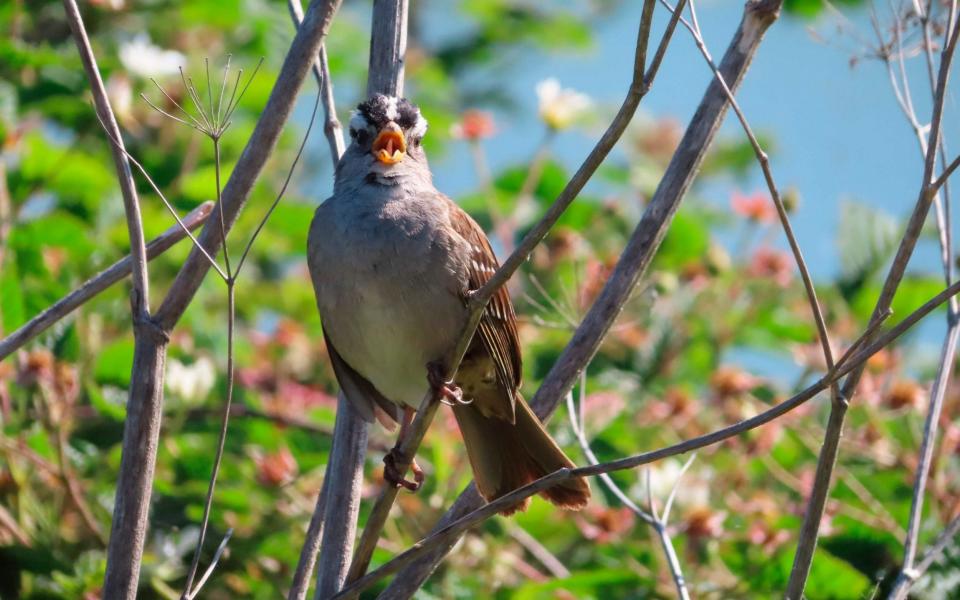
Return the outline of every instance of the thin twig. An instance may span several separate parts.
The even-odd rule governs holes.
[[[674,582],[680,600],[689,600],[690,596],[682,570],[667,526],[671,507],[681,478],[693,461],[696,454],[692,454],[677,477],[668,498],[662,515],[658,515],[654,502],[650,481],[651,473],[648,468],[646,472],[649,513],[635,504],[607,473],[603,473],[598,476],[607,489],[625,506],[638,517],[653,528],[658,537],[664,552],[671,577]],[[593,452],[585,433],[586,369],[580,379],[579,402],[579,409],[575,408],[572,393],[567,393],[567,411],[572,429],[589,464],[596,465],[601,463]]]
[[[192,593],[187,596],[187,600],[193,600],[202,588],[214,571],[221,557],[225,551],[228,543],[233,533],[233,528],[229,528],[225,534],[220,544],[215,552],[210,564],[196,585]]]
[[[956,301],[951,301],[947,316],[947,331],[943,342],[937,371],[931,390],[912,494],[907,530],[904,539],[904,555],[902,572],[911,573],[918,548],[925,492],[930,473],[944,399],[953,368],[960,331]],[[951,283],[953,271],[949,210],[949,186],[943,187],[947,210],[944,210],[935,183],[931,186],[934,198],[944,274],[947,284]],[[932,97],[937,98],[937,81],[934,74],[934,64],[930,26],[930,13],[921,16],[921,25],[924,39],[923,44]],[[945,161],[945,146],[942,130],[939,136],[939,144],[931,149],[919,131],[917,135],[922,153],[933,152],[935,161],[937,152]],[[891,594],[891,598],[905,597],[908,587],[904,587],[899,591]],[[945,168],[944,175],[948,176],[949,167]],[[943,176],[936,181],[947,181]],[[904,86],[908,85],[904,76]]]
[[[949,178],[960,164],[960,156],[957,156],[950,162],[948,166],[944,168],[941,174],[930,186],[936,191],[943,187]]]
[[[767,153],[763,149],[733,94],[715,63],[704,41],[695,13],[695,0],[689,0],[692,26],[684,21],[684,26],[688,29],[702,55],[719,83],[753,150],[778,214],[783,229],[801,277],[814,320],[825,361],[828,370],[832,370],[835,366],[830,338],[812,279],[792,227],[778,187],[775,182]],[[831,396],[834,403],[840,402],[840,392],[838,386],[835,382],[831,387]],[[660,0],[672,13],[674,9],[664,0]]]
[[[949,34],[949,40],[943,51],[938,76],[936,97],[934,102],[925,161],[918,199],[875,307],[871,322],[879,319],[889,308],[920,234],[935,195],[930,186],[933,178],[946,90],[950,68],[960,30],[955,24]],[[848,404],[841,402],[832,405],[812,488],[800,532],[798,544],[786,592],[787,600],[799,600],[802,596],[812,561],[831,483]],[[863,369],[862,365],[850,374],[841,391],[841,398],[851,398],[855,392]]]
[[[130,274],[132,266],[132,257],[128,255],[97,274],[0,341],[0,360],[4,359],[56,323],[70,314],[76,309]],[[149,242],[146,247],[147,260],[152,260],[166,251],[186,236],[183,230],[177,224]],[[212,212],[213,202],[207,201],[198,206],[183,218],[183,224],[189,230],[193,230],[204,224]]]
[[[137,168],[157,195],[182,231],[192,242],[195,249],[201,253],[221,278],[225,281],[229,278],[228,274],[221,268],[214,258],[192,233],[171,203],[157,185],[144,166],[125,149],[120,138],[116,138],[106,129],[106,125],[100,121],[114,147],[119,149],[123,153],[127,160]],[[220,203],[217,202],[214,208]]]
[[[682,478],[693,463],[696,458],[696,453],[692,453],[682,466],[677,476],[666,501],[662,516],[662,522],[665,524],[669,522],[669,515],[677,493],[679,489],[679,485]]]
[[[131,249],[133,290],[131,300],[131,306],[135,323],[149,319],[149,284],[147,270],[147,260],[142,220],[139,207],[139,201],[129,164],[122,143],[113,143],[111,148],[122,194]],[[97,117],[104,125],[104,129],[110,137],[119,140],[120,132],[85,29],[80,12],[75,0],[63,0],[66,16],[91,86]]]
[[[288,187],[295,169],[303,153],[313,127],[321,100],[321,90],[318,90],[315,101],[308,124],[301,143],[288,171],[285,180],[272,203],[258,224],[246,245],[234,273],[234,277],[238,277],[249,253],[258,236],[283,197]]]
[[[227,350],[226,399],[222,417],[216,452],[208,486],[197,544],[180,600],[191,600],[203,584],[202,580],[194,589],[193,582],[198,570],[200,558],[207,533],[217,479],[222,460],[232,404],[234,384],[235,289],[236,280],[232,278],[227,282],[227,317],[228,321],[227,334]]]
[[[551,575],[557,578],[565,578],[571,575],[569,569],[552,553],[532,535],[515,522],[508,523],[508,533],[515,540],[528,552],[533,556],[549,571]]]
[[[313,66],[313,72],[318,85],[322,92],[325,120],[324,130],[330,149],[332,165],[334,170],[345,151],[345,145],[341,125],[337,117],[333,92],[333,83],[331,79],[325,44],[321,44],[317,60]],[[288,0],[288,8],[295,27],[299,27],[303,19],[303,13],[300,0]]]

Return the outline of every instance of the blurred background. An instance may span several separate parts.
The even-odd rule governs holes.
[[[651,450],[754,415],[811,383],[824,369],[808,306],[759,170],[738,123],[729,118],[652,266],[575,393],[584,405],[587,435],[601,461]],[[455,198],[484,226],[502,258],[557,195],[617,111],[629,81],[641,3],[620,1],[426,0],[412,2],[406,95],[419,104],[432,125],[425,142],[438,188]],[[833,6],[817,0],[793,0],[765,40],[737,97],[769,153],[839,349],[856,339],[869,317],[901,228],[919,190],[922,162],[912,130],[900,111],[877,50],[890,39],[891,10],[853,1]],[[234,529],[227,553],[204,591],[204,598],[276,598],[287,591],[329,452],[336,392],[303,255],[308,222],[333,185],[328,148],[320,125],[312,133],[289,190],[258,240],[238,287],[237,397],[208,540]],[[0,365],[0,598],[97,598],[102,580],[133,349],[126,282],[109,290]],[[108,146],[91,109],[88,87],[59,2],[14,0],[0,4],[0,334],[6,334],[128,251],[126,228]],[[227,175],[260,114],[294,32],[285,3],[276,0],[92,0],[81,7],[127,146],[182,214],[215,196],[215,169],[209,140],[153,110],[139,94],[168,111],[176,109],[151,80],[195,114],[180,82],[179,66],[205,91],[207,58],[216,86],[227,58],[246,75],[264,58],[221,143]],[[701,451],[678,484],[682,457],[650,466],[652,494],[660,503],[678,486],[670,528],[684,571],[696,598],[776,596],[786,582],[830,402],[822,396],[768,426]],[[605,281],[712,76],[687,31],[678,29],[656,82],[623,140],[512,283],[524,354],[525,393],[532,394]],[[942,311],[869,363],[843,437],[837,478],[807,592],[811,598],[858,598],[885,591],[897,574],[929,387],[946,323]],[[466,538],[429,581],[420,598],[658,598],[675,593],[652,532],[597,482],[593,504],[579,514],[560,513],[537,499],[525,515],[491,520]],[[150,532],[141,578],[142,598],[179,598],[198,532],[225,391],[226,291],[222,281],[208,277],[172,339]],[[374,562],[379,564],[423,536],[471,478],[451,414],[443,408],[420,453],[428,484],[416,495],[403,493]],[[370,2],[346,1],[327,41],[340,120],[345,123],[365,88]],[[927,542],[960,512],[958,396],[950,389],[921,538]],[[309,78],[293,118],[228,243],[238,253],[282,185],[309,119],[317,84]],[[944,287],[935,231],[930,227],[894,302],[894,322]],[[696,6],[706,42],[718,61],[743,12],[740,2],[703,1]],[[190,247],[182,242],[150,264],[152,305],[157,307]],[[916,588],[921,597],[943,598],[960,577],[960,560],[954,548]],[[930,88],[922,58],[910,57],[905,66],[920,120],[929,119]],[[138,179],[148,238],[173,223],[142,177]],[[371,497],[380,486],[381,457],[394,438],[375,425],[366,479]],[[563,408],[549,426],[577,463],[584,463]],[[646,471],[615,473],[617,484],[637,502],[646,502]],[[957,137],[956,98],[947,95],[947,147]],[[658,3],[652,45],[669,15]]]

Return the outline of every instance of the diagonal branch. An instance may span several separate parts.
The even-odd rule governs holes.
[[[495,292],[505,284],[557,221],[564,211],[573,201],[622,135],[651,84],[675,25],[673,20],[660,45],[655,63],[650,71],[646,71],[647,50],[655,0],[646,0],[639,26],[632,80],[627,97],[613,121],[580,168],[548,211],[486,284],[472,295],[469,302],[470,316],[449,358],[444,362],[447,366],[446,380],[452,380],[472,338],[485,308]],[[398,491],[392,487],[385,487],[368,518],[348,579],[352,581],[362,576],[367,568]],[[400,450],[400,459],[396,466],[403,472],[409,465],[432,420],[438,406],[432,392],[428,392],[421,405]]]
[[[670,511],[680,479],[693,460],[693,453],[679,474],[660,517],[656,514],[652,496],[652,491],[648,481],[647,491],[651,499],[648,504],[652,515],[644,510],[633,501],[607,473],[600,474],[599,478],[608,490],[626,507],[655,531],[665,555],[669,571],[677,591],[677,597],[683,600],[691,600],[684,575],[667,526]],[[573,393],[568,393],[566,398],[567,408],[571,428],[589,464],[594,466],[601,464],[592,450],[585,430],[586,372],[581,374],[579,386],[579,411],[575,405]]]
[[[733,94],[716,65],[704,41],[701,30],[695,16],[695,0],[689,0],[693,25],[684,19],[683,24],[691,34],[698,48],[717,79],[753,150],[764,177],[769,192],[776,208],[781,224],[800,274],[814,320],[825,361],[828,371],[833,371],[835,364],[829,336],[821,308],[812,279],[792,227],[778,187],[775,182],[767,153],[763,149]],[[840,391],[835,381],[831,386],[831,396],[834,403],[840,402]],[[666,0],[660,0],[668,7]],[[677,12],[672,7],[670,12]]]
[[[131,273],[133,262],[132,255],[128,255],[89,279],[74,290],[0,341],[0,360],[2,360],[46,330],[55,323],[66,317],[79,307],[127,276]],[[186,237],[185,230],[175,224],[145,246],[147,260],[152,260]],[[183,223],[188,230],[193,230],[205,223],[211,213],[213,203],[208,201],[201,204],[182,219]]]
[[[655,254],[721,123],[728,105],[725,94],[716,81],[711,81],[661,182],[623,252],[617,266],[585,318],[548,374],[530,403],[540,418],[549,416],[570,390],[584,368],[594,355]],[[746,4],[743,18],[721,62],[720,71],[734,90],[739,86],[767,29],[777,18],[781,4],[780,0],[752,0]],[[459,538],[454,536],[433,547],[391,582],[383,594],[383,598],[407,598],[417,590]],[[483,503],[472,485],[460,497],[435,527],[435,532]],[[662,59],[669,36],[680,16],[676,12],[651,65],[651,74]],[[503,268],[512,263],[508,259]]]
[[[499,511],[562,481],[578,477],[593,476],[636,467],[712,445],[775,420],[798,407],[828,388],[837,379],[861,367],[869,358],[894,341],[924,317],[960,292],[960,283],[956,283],[941,292],[898,324],[856,353],[846,362],[837,366],[834,372],[826,375],[793,397],[755,416],[719,430],[660,449],[599,464],[571,469],[560,469],[491,502],[475,509],[433,532],[427,537],[379,568],[349,585],[333,598],[348,598],[368,588],[383,578],[398,571],[406,565],[431,554],[436,548],[444,548],[460,537],[464,532],[495,515]],[[384,595],[393,598],[388,587]]]

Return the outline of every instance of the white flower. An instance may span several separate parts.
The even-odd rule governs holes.
[[[175,359],[171,359],[167,363],[166,386],[169,391],[187,402],[203,400],[214,386],[216,374],[213,362],[208,357],[201,357],[188,366]]]
[[[142,77],[160,77],[177,73],[179,68],[186,62],[185,56],[179,52],[172,50],[165,50],[152,44],[148,36],[140,34],[131,41],[121,44],[119,52],[121,61],[127,70]]]
[[[590,108],[592,102],[589,97],[574,90],[561,88],[559,81],[553,77],[537,83],[536,90],[539,103],[539,115],[550,128],[557,130],[567,128]]]
[[[668,459],[647,467],[650,471],[650,485],[653,497],[661,509],[675,486],[677,486],[675,501],[676,505],[691,506],[707,506],[709,502],[712,473],[709,469],[702,468],[693,473],[691,469],[681,476],[683,465],[681,461]],[[642,499],[645,503],[647,496],[647,474],[641,469],[638,473],[638,481],[630,488],[630,495],[634,498]]]
[[[106,91],[112,107],[119,120],[123,122],[131,118],[133,103],[133,92],[130,80],[124,73],[114,73],[108,79],[106,83]]]

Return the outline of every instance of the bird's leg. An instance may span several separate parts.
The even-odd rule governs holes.
[[[427,378],[432,390],[438,395],[440,401],[451,406],[464,403],[462,390],[452,381],[447,381],[445,377],[445,368],[438,362],[432,362],[427,364]]]
[[[414,481],[407,480],[397,466],[397,462],[403,458],[401,448],[411,425],[415,412],[413,408],[405,407],[396,444],[384,458],[384,479],[395,487],[403,487],[413,492],[417,491],[422,485],[425,478],[423,470],[417,464],[415,459],[411,459],[410,468],[414,475]]]

